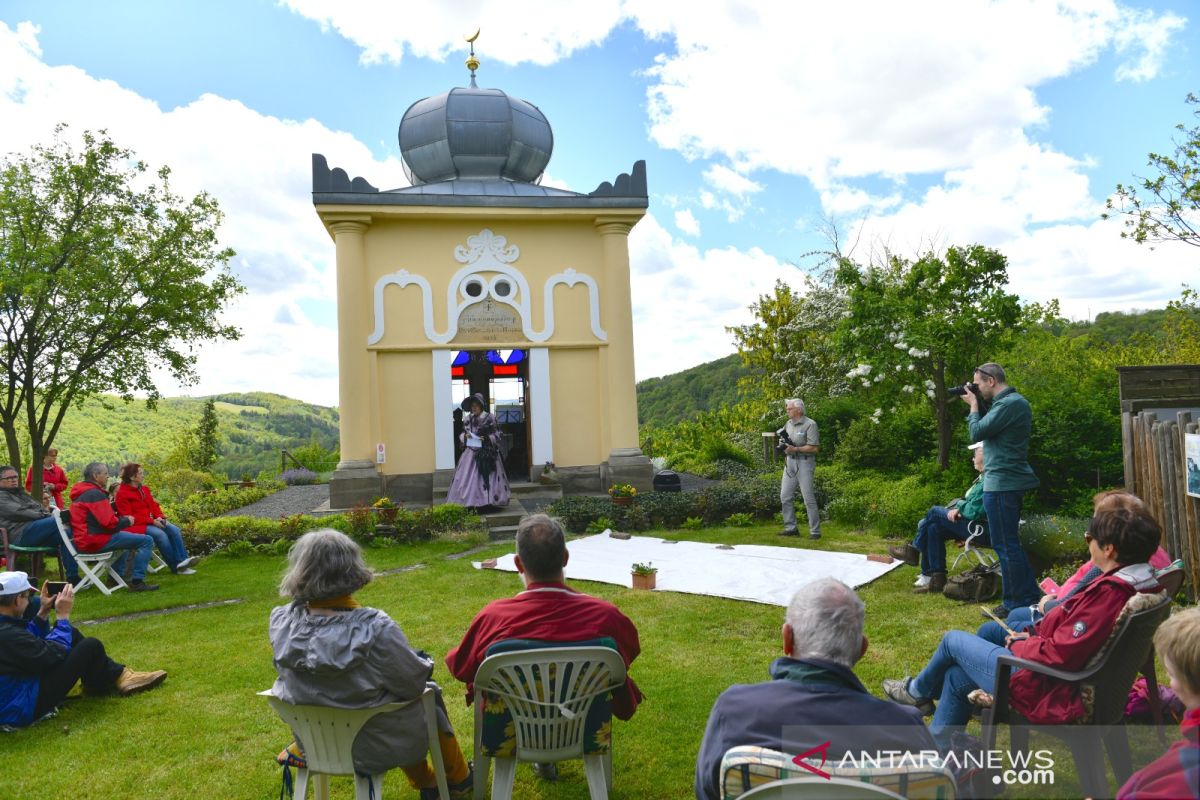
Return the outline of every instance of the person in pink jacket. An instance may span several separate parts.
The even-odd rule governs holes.
[[[121,482],[116,491],[114,503],[119,514],[132,517],[134,522],[125,529],[135,533],[143,533],[152,537],[161,554],[173,573],[184,575],[195,574],[194,566],[200,558],[189,556],[179,528],[166,520],[163,510],[155,500],[148,487],[144,485],[145,471],[139,463],[131,462],[122,467],[120,475]]]
[[[43,490],[50,493],[56,508],[63,509],[63,493],[68,487],[68,478],[62,467],[57,465],[58,449],[50,448],[45,454],[43,464]],[[32,493],[34,468],[32,464],[27,471],[25,482],[26,491]]]

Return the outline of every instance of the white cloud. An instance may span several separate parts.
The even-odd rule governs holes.
[[[729,354],[736,349],[724,327],[749,323],[753,318],[747,307],[772,290],[778,277],[794,285],[800,284],[796,267],[781,262],[756,247],[746,252],[731,248],[703,250],[674,239],[650,213],[633,230],[629,239],[637,379],[673,373]]]
[[[187,197],[206,190],[218,199],[225,217],[220,233],[222,242],[239,252],[231,266],[249,290],[225,311],[223,318],[243,329],[241,341],[203,345],[199,350],[200,384],[185,389],[160,379],[160,388],[167,393],[207,393],[264,388],[322,404],[337,403],[336,331],[329,323],[312,320],[301,311],[302,304],[329,310],[317,316],[332,320],[335,290],[332,243],[311,205],[311,152],[329,153],[331,164],[390,188],[406,184],[398,158],[375,161],[367,147],[349,134],[333,131],[312,120],[297,122],[263,115],[237,102],[208,94],[170,111],[110,81],[96,79],[74,66],[49,67],[41,59],[34,26],[22,22],[15,31],[0,23],[0,146],[0,152],[25,152],[34,143],[48,140],[56,122],[68,121],[71,133],[106,128],[116,143],[133,149],[147,164],[171,166],[173,190]]]
[[[1116,33],[1114,41],[1117,54],[1127,57],[1114,72],[1117,80],[1147,81],[1157,76],[1161,70],[1166,48],[1172,35],[1186,27],[1185,19],[1169,12],[1157,16],[1153,12],[1134,9],[1123,9],[1122,14],[1126,22]]]
[[[700,236],[700,224],[689,208],[675,212],[674,219],[676,227],[682,232],[691,236]]]

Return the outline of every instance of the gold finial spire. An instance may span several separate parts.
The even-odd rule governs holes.
[[[476,31],[472,34],[463,38],[470,43],[470,53],[465,63],[470,72],[470,88],[477,88],[475,72],[481,64],[474,51],[474,43],[480,34],[480,28],[477,27]]]

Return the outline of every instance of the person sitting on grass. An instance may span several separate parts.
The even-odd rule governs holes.
[[[373,573],[365,564],[360,547],[346,535],[331,529],[319,529],[302,535],[288,553],[288,567],[280,585],[280,595],[291,599],[291,604],[275,608],[270,615],[269,635],[278,676],[272,692],[287,703],[359,708],[412,700],[423,694],[434,667],[433,658],[412,648],[399,626],[382,610],[361,606],[352,595],[373,580]],[[371,718],[356,737],[351,754],[358,772],[375,775],[399,766],[423,800],[438,797],[435,774],[424,757],[429,747],[421,704],[416,704]],[[469,797],[472,786],[471,770],[454,735],[439,690],[437,697],[439,743],[453,799]]]
[[[117,513],[131,517],[134,523],[125,528],[134,533],[144,533],[154,540],[165,561],[173,573],[184,575],[196,574],[192,567],[200,559],[188,555],[180,529],[167,521],[163,511],[144,482],[145,472],[140,464],[132,462],[123,466],[120,473],[120,484],[116,489],[114,501]]]
[[[50,595],[48,582],[42,586],[39,603],[32,602],[30,597],[35,591],[24,572],[0,572],[0,725],[19,727],[28,725],[54,710],[80,680],[86,693],[102,694],[114,691],[123,696],[160,685],[167,676],[166,671],[136,672],[110,659],[100,640],[86,637],[69,622],[74,600],[74,588],[68,583],[57,595]],[[52,610],[56,618],[52,627],[48,621]]]
[[[951,539],[964,541],[970,536],[969,523],[986,523],[986,514],[983,507],[983,480],[984,464],[983,443],[968,446],[973,452],[973,465],[979,476],[967,491],[964,497],[953,501],[947,506],[932,506],[917,526],[917,534],[911,544],[888,547],[892,556],[913,566],[921,566],[921,572],[913,589],[913,593],[941,593],[946,584],[947,576],[945,542]]]
[[[84,480],[74,485],[69,493],[72,503],[69,510],[75,546],[80,553],[110,552],[115,550],[134,551],[130,591],[156,591],[159,585],[146,583],[145,576],[152,554],[154,540],[144,534],[129,532],[126,528],[133,523],[133,517],[116,515],[112,507],[105,487],[108,479],[108,466],[101,462],[91,462],[84,468]],[[122,572],[125,558],[124,552],[112,566],[118,573]]]
[[[774,660],[769,669],[772,681],[750,685],[734,685],[721,694],[712,708],[697,758],[694,787],[697,800],[718,800],[722,797],[720,767],[724,753],[734,746],[758,746],[793,755],[807,752],[828,742],[824,757],[835,764],[848,752],[933,750],[935,745],[917,712],[873,697],[853,673],[853,667],[867,651],[867,639],[864,633],[865,605],[852,589],[834,578],[822,578],[802,586],[791,599],[781,633],[784,656]]]
[[[1154,644],[1169,678],[1170,686],[1183,703],[1186,710],[1181,725],[1182,739],[1172,745],[1164,755],[1133,775],[1118,791],[1116,800],[1174,800],[1178,798],[1200,798],[1200,608],[1193,607],[1177,613],[1162,624],[1155,633]]]
[[[968,694],[976,688],[993,691],[999,656],[1010,651],[1018,657],[1066,671],[1079,671],[1107,640],[1126,601],[1136,593],[1158,591],[1158,582],[1147,562],[1161,539],[1161,528],[1144,505],[1124,493],[1114,493],[1098,505],[1085,536],[1093,562],[1103,574],[1070,599],[1053,609],[1029,631],[1010,635],[1002,646],[967,631],[947,631],[926,667],[914,678],[886,679],[883,683],[884,694],[897,703],[918,707],[925,715],[933,714],[931,731],[940,748],[947,749],[953,732],[963,729],[972,714]],[[1025,670],[1015,670],[1010,679],[1011,706],[1034,725],[1068,724],[1082,717],[1085,711],[1078,684]]]
[[[1053,593],[1045,594],[1036,606],[1022,606],[1011,610],[1004,622],[1010,630],[1021,632],[1030,629],[1052,609],[1074,596],[1102,574],[1101,570],[1089,559],[1081,565],[1074,575]],[[1123,492],[1106,492],[1095,495],[1093,502],[1095,511],[1108,503],[1144,506],[1144,501],[1134,495]],[[995,621],[987,621],[979,629],[976,635],[998,644],[1003,644],[1006,636],[1005,628]],[[1165,568],[1172,563],[1169,554],[1159,545],[1148,561],[1149,565],[1157,571]]]

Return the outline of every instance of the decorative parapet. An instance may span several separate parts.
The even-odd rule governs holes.
[[[606,182],[601,183],[595,190],[588,194],[592,197],[635,197],[644,198],[648,196],[645,160],[637,160],[630,173],[621,173],[612,183]]]
[[[322,154],[313,153],[312,158],[312,193],[378,193],[379,189],[370,184],[367,180],[361,177],[356,177],[351,180],[345,170],[338,168],[330,169],[326,159]]]

